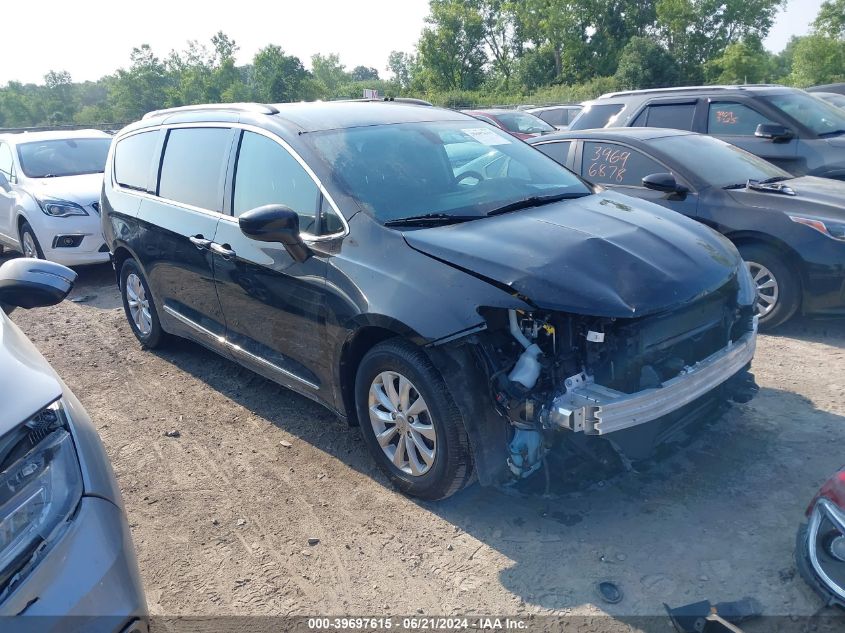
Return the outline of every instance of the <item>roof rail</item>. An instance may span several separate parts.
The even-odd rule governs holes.
[[[598,98],[613,98],[623,96],[628,96],[638,94],[647,94],[667,92],[693,91],[730,90],[735,90],[749,88],[754,88],[783,87],[783,84],[740,84],[736,85],[685,86],[659,88],[630,90],[605,93]]]
[[[259,114],[266,114],[270,115],[279,113],[278,109],[271,105],[256,103],[218,103],[216,104],[199,104],[174,107],[152,111],[145,114],[141,119],[148,119],[156,116],[170,114],[195,111],[226,111],[247,112]]]

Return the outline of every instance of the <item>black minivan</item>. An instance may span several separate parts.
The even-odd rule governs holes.
[[[748,400],[757,388],[748,370],[756,345],[755,287],[734,246],[711,229],[658,206],[610,192],[599,192],[546,156],[495,127],[451,110],[397,103],[337,102],[304,104],[191,106],[151,113],[117,134],[109,156],[101,204],[103,223],[131,329],[144,347],[156,348],[171,334],[190,338],[322,404],[360,428],[378,465],[402,491],[425,498],[444,498],[477,478],[483,485],[528,476],[539,469],[549,448],[570,443],[595,445],[639,460],[681,427],[709,418],[730,399]],[[457,147],[492,157],[479,172],[450,160]]]

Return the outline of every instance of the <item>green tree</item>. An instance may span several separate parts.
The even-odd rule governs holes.
[[[800,38],[795,42],[793,55],[792,70],[789,80],[791,84],[801,87],[837,82],[845,80],[845,42],[819,34],[814,34]]]
[[[338,91],[339,87],[350,79],[349,74],[345,71],[345,66],[340,63],[339,55],[334,53],[327,55],[316,54],[312,56],[311,61],[312,73],[315,79],[325,87],[326,92],[328,97],[334,97]]]
[[[391,51],[388,58],[387,70],[393,74],[394,81],[404,90],[410,87],[413,68],[415,63],[415,58],[407,53],[399,51]]]
[[[420,78],[423,84],[429,88],[440,90],[465,89],[473,89],[479,86],[484,78],[484,69],[487,59],[484,49],[484,26],[482,18],[476,10],[461,0],[430,0],[430,12],[418,44],[418,58]]]
[[[785,5],[785,0],[658,0],[656,5],[657,31],[662,41],[681,66],[682,80],[686,82],[701,82],[704,76],[705,64],[721,55],[728,45],[750,38],[761,40],[767,35],[779,10]]]
[[[353,68],[350,74],[350,79],[353,81],[379,81],[379,72],[374,68],[360,65]]]
[[[70,73],[66,71],[55,71],[51,70],[44,77],[43,106],[47,114],[47,122],[53,124],[71,121],[76,110],[73,95],[73,84]]]
[[[763,47],[759,40],[752,40],[729,44],[721,55],[707,63],[706,72],[708,81],[721,84],[733,84],[760,83],[770,79],[773,72],[773,63],[770,55]]]
[[[649,38],[634,36],[622,50],[617,70],[614,76],[620,87],[624,89],[639,89],[664,87],[676,85],[680,78],[680,69],[674,58],[659,44]]]
[[[149,45],[144,44],[139,47],[133,48],[130,57],[130,69],[118,69],[114,82],[109,87],[109,99],[114,116],[120,121],[131,121],[139,118],[146,112],[160,108],[165,104],[166,96],[171,84],[170,77],[164,64],[153,52]]]
[[[288,102],[303,99],[306,90],[313,90],[313,86],[308,84],[309,74],[298,57],[286,55],[278,45],[268,45],[256,53],[252,67],[252,79],[256,100],[267,103]]]
[[[845,39],[845,0],[826,0],[821,6],[820,10],[814,22],[814,28],[820,34],[825,35],[831,38],[841,39]]]

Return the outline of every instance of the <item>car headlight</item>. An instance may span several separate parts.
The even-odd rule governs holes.
[[[845,242],[845,223],[826,219],[822,219],[798,216],[789,216],[792,221],[801,224],[808,226],[814,229],[832,239]]]
[[[55,403],[10,432],[0,439],[0,552],[0,594],[5,585],[27,562],[41,544],[50,540],[74,511],[81,497],[83,489],[82,476],[73,440],[66,426],[66,419],[59,403]]]
[[[757,299],[757,288],[747,265],[743,261],[743,265],[739,267],[737,274],[739,286],[737,300],[739,305],[744,306],[749,306],[754,305]]]
[[[53,217],[87,216],[88,212],[80,205],[74,202],[56,199],[37,199],[41,209],[46,215]]]

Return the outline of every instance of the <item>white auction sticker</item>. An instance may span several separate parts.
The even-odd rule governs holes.
[[[510,140],[498,134],[492,130],[485,128],[470,128],[460,130],[468,135],[469,135],[482,144],[490,146],[510,144]]]

